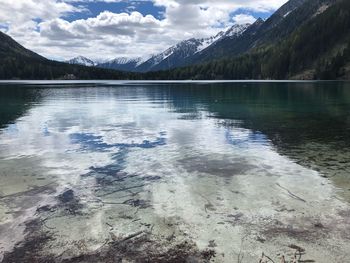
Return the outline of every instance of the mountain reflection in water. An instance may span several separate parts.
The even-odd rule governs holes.
[[[292,82],[174,83],[125,83],[117,82],[33,83],[1,83],[0,89],[0,258],[5,262],[32,261],[55,262],[103,262],[123,260],[135,262],[183,262],[190,260],[201,262],[233,262],[241,253],[247,262],[257,262],[262,252],[275,258],[279,255],[293,256],[295,252],[302,253],[302,260],[314,260],[318,262],[339,262],[350,257],[350,205],[350,161],[348,149],[350,145],[350,84],[343,82]]]

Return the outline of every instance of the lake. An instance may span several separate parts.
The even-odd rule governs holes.
[[[307,262],[349,262],[350,255],[350,82],[193,82],[34,82],[0,82],[0,261],[6,262],[258,262],[263,253],[278,263],[282,254],[289,260],[296,257]]]

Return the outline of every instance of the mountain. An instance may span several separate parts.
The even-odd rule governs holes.
[[[163,52],[159,54],[154,55],[148,60],[143,63],[139,66],[138,71],[144,72],[149,71],[153,71],[172,68],[184,65],[183,61],[194,54],[203,50],[212,44],[224,35],[219,33],[217,36],[208,38],[198,39],[193,38],[181,42],[169,48]]]
[[[0,31],[0,79],[40,79],[44,80],[49,79],[128,79],[134,77],[132,74],[124,73],[112,70],[101,69],[93,67],[89,67],[78,65],[73,65],[66,63],[58,62],[49,60],[25,48],[14,40],[11,37]]]
[[[350,79],[350,1],[346,0],[291,0],[266,21],[259,20],[251,26],[240,36],[232,41],[226,39],[210,47],[203,52],[196,62],[204,58],[201,63],[187,67],[162,72],[148,73],[146,78],[155,79],[265,79]]]
[[[67,61],[66,62],[66,63],[76,65],[81,65],[91,67],[96,65],[97,64],[93,61],[83,56],[80,56],[76,57]]]
[[[4,60],[11,57],[12,56],[20,56],[26,58],[34,58],[38,60],[44,60],[45,58],[25,48],[15,41],[10,37],[4,33],[3,34],[0,30],[0,57],[3,61]]]
[[[276,42],[280,39],[289,35],[294,30],[309,19],[312,15],[300,8],[307,2],[313,6],[316,4],[311,2],[319,2],[319,0],[314,0],[310,1],[306,0],[290,0],[275,12],[270,18],[265,21],[260,18],[253,24],[245,30],[245,32],[235,39],[225,38],[214,46],[212,46],[200,54],[193,58],[189,64],[196,64],[206,62],[211,60],[223,58],[229,56],[235,56],[240,55],[258,46],[263,44]]]
[[[140,58],[132,58],[120,57],[104,63],[97,64],[97,66],[101,68],[118,70],[123,71],[131,71],[129,72],[138,71],[137,68],[137,67],[144,62],[144,59]]]
[[[120,57],[104,63],[97,64],[96,66],[101,68],[135,72],[144,72],[161,70],[165,70],[186,65],[190,58],[196,54],[201,52],[217,42],[217,41],[228,38],[232,39],[241,34],[249,27],[249,24],[244,24],[242,25],[235,25],[231,27],[226,31],[223,31],[212,37],[197,39],[194,38],[183,41],[169,48],[163,52],[152,56],[146,60],[142,58],[132,58]]]
[[[191,57],[199,53],[218,42],[224,39],[233,39],[237,37],[243,33],[250,25],[246,24],[240,25],[236,24],[230,28],[226,31],[223,31],[212,37],[199,39],[192,38],[181,42],[161,53],[153,56],[148,60],[143,63],[137,67],[136,71],[142,72],[162,70],[170,69],[183,66],[188,65],[191,60]]]
[[[94,67],[89,67],[58,62],[49,60],[25,48],[5,34],[0,32],[0,79],[11,79],[15,78],[28,79],[146,79],[154,80],[161,79],[329,79],[350,79],[350,0],[291,0],[278,10],[267,20],[259,19],[251,25],[235,26],[210,38],[186,40],[147,60],[119,58],[104,64],[104,68],[116,68],[133,71],[149,71],[145,73],[130,73]]]

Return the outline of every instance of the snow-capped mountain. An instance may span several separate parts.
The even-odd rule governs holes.
[[[119,57],[109,61],[102,63],[95,64],[95,66],[107,69],[135,72],[143,72],[168,69],[186,65],[188,61],[190,61],[192,57],[207,49],[207,48],[224,39],[237,37],[243,33],[251,24],[247,24],[239,25],[237,24],[224,31],[220,32],[215,36],[198,39],[192,38],[181,42],[169,48],[163,52],[152,56],[148,59],[140,58],[141,57],[135,58]]]
[[[251,24],[247,23],[245,24],[237,24],[229,28],[227,31],[223,32],[223,34],[221,38],[225,38],[228,37],[233,38],[238,36],[242,34]]]
[[[143,72],[149,71],[164,70],[168,69],[182,66],[186,65],[186,62],[190,60],[192,56],[203,51],[209,47],[213,45],[219,41],[226,38],[233,38],[238,36],[242,34],[251,24],[246,24],[240,25],[236,24],[225,31],[219,33],[215,36],[207,38],[197,39],[194,38],[183,41],[171,47],[163,52],[159,54],[154,55],[148,60],[141,64],[136,70]]]
[[[145,71],[166,69],[174,67],[188,57],[194,54],[200,50],[200,48],[206,44],[204,41],[197,39],[190,39],[181,42],[169,48],[163,52],[152,56],[150,59],[143,63],[138,67],[138,71]]]
[[[87,58],[83,56],[80,56],[76,57],[70,60],[66,61],[67,63],[76,65],[80,65],[87,66],[91,67],[96,65],[96,63],[90,59]]]
[[[108,61],[107,62],[98,64],[97,66],[102,68],[119,70],[124,71],[136,71],[136,68],[144,62],[144,59],[139,57],[140,58],[134,58],[120,57],[112,60]]]

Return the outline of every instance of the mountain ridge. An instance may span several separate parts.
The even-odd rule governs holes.
[[[209,61],[205,63],[163,72],[148,73],[147,78],[154,79],[236,79],[350,79],[350,2],[345,0],[306,0],[303,4],[293,11],[293,15],[288,15],[283,23],[289,22],[290,28],[288,29],[291,33],[286,36],[274,35],[279,40],[272,43],[263,39],[257,39],[262,41],[248,51],[234,57]],[[276,25],[270,32],[278,33],[280,25]],[[321,12],[319,11],[326,3],[328,7]]]
[[[96,66],[101,68],[118,70],[125,71],[136,72],[137,67],[144,62],[144,59],[140,57],[132,58],[122,57],[118,57],[116,58],[115,58],[106,62],[97,64]]]
[[[169,69],[182,66],[187,65],[188,58],[196,54],[201,52],[214,44],[221,39],[226,38],[232,38],[240,34],[248,28],[249,24],[245,24],[241,25],[236,24],[231,27],[225,31],[221,31],[215,36],[210,37],[206,38],[197,39],[193,38],[183,41],[169,48],[165,51],[161,53],[151,57],[148,61],[139,66],[138,71],[142,72],[162,70]]]
[[[78,56],[64,62],[74,65],[80,65],[85,66],[92,67],[97,65],[97,63],[90,59],[86,57],[82,56]]]
[[[53,61],[45,58],[36,53],[25,48],[9,36],[0,31],[0,79],[40,79],[44,80],[51,79],[127,79],[133,77],[131,74],[119,72],[114,70],[108,70],[78,65],[74,65],[62,62]]]
[[[205,38],[191,38],[180,42],[168,48],[162,52],[151,56],[147,59],[139,58],[130,58],[130,59],[122,57],[103,63],[98,64],[97,66],[102,68],[115,69],[125,71],[140,72],[144,72],[162,70],[183,66],[190,60],[189,57],[201,52],[221,39],[228,38],[234,38],[246,30],[251,24],[236,24],[223,31],[220,32],[214,36]]]

